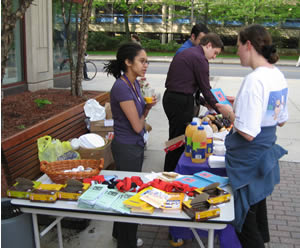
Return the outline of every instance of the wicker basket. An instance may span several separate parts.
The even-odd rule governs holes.
[[[103,168],[104,163],[104,159],[102,158],[99,160],[86,159],[78,160],[68,160],[49,162],[45,161],[41,161],[40,164],[40,170],[46,174],[48,175],[48,176],[53,182],[61,184],[65,184],[68,179],[74,179],[82,181],[85,178],[87,178],[98,175]],[[93,169],[89,171],[77,172],[64,172],[65,170],[69,170],[75,168],[76,168],[80,165],[82,165],[85,169],[89,167],[89,168]]]

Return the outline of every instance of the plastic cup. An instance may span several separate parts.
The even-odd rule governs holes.
[[[145,90],[145,95],[144,97],[145,101],[147,104],[152,103],[152,100],[155,93],[154,89],[148,88],[146,89]]]

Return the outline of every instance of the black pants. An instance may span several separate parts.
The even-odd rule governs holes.
[[[163,97],[163,107],[169,122],[169,140],[185,133],[186,126],[192,121],[194,109],[194,99],[193,95],[188,95],[177,93],[171,92],[166,90]],[[173,151],[170,151],[166,154],[164,167],[164,171],[174,171],[180,157],[184,150],[184,145],[183,147],[178,148]]]
[[[241,233],[237,233],[239,239],[243,248],[265,248],[264,243],[269,242],[270,240],[268,225],[267,213],[266,198],[256,204],[252,205],[249,210],[244,223],[242,229]]]
[[[144,158],[144,147],[137,145],[122,144],[114,140],[112,142],[112,152],[113,156],[116,166],[117,170],[126,171],[141,172]],[[132,223],[128,223],[114,222],[112,236],[117,239],[117,248],[136,248],[137,238],[136,236],[137,232],[138,224]]]

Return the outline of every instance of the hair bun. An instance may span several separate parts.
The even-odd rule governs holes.
[[[262,55],[267,59],[269,59],[271,55],[272,54],[276,53],[276,50],[275,45],[264,45],[262,48]]]

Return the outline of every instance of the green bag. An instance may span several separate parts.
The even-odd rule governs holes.
[[[40,161],[44,161],[50,162],[57,161],[57,158],[65,153],[73,150],[69,141],[64,141],[62,142],[58,139],[54,139],[53,140],[51,136],[43,136],[37,140],[38,150],[38,156]]]

